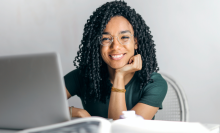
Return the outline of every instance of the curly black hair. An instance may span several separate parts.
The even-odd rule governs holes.
[[[108,80],[109,76],[107,65],[102,59],[100,52],[100,40],[103,32],[111,18],[115,16],[122,16],[128,20],[133,27],[134,35],[137,39],[138,46],[137,53],[141,55],[142,61],[142,69],[137,72],[140,79],[140,89],[141,89],[150,82],[154,81],[149,77],[153,72],[157,72],[159,70],[156,58],[154,41],[152,40],[152,36],[148,26],[145,23],[141,16],[133,9],[129,6],[127,6],[127,3],[123,1],[111,1],[113,2],[108,2],[96,9],[87,21],[84,27],[83,37],[79,46],[79,50],[73,62],[75,67],[80,70],[80,74],[83,79],[83,85],[81,93],[84,98],[85,104],[87,100],[102,101],[100,102],[106,103],[106,99],[110,97],[111,87]]]

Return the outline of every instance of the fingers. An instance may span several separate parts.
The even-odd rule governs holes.
[[[81,117],[79,118],[87,117],[91,117],[91,116],[86,110],[78,108],[73,108],[72,113],[72,117]]]
[[[134,59],[134,56],[129,59],[129,64],[133,63]]]
[[[139,58],[138,56],[138,62],[139,60],[138,65],[139,70],[143,69],[142,68],[142,59],[140,54],[138,54]]]
[[[127,65],[126,65],[121,68],[117,69],[116,73],[117,72],[118,73],[122,73],[123,75],[127,75],[129,73],[141,70],[142,68],[142,62],[141,55],[139,54],[137,55],[136,55],[130,58]]]
[[[141,55],[139,54],[137,55],[136,55],[130,58],[129,63],[130,64],[132,64],[134,69],[139,70],[143,69],[142,68],[142,62]]]

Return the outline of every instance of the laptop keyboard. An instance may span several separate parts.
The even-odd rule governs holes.
[[[30,132],[31,133],[98,133],[99,129],[99,126],[100,122],[94,121],[90,121],[88,122],[84,122],[73,124],[66,126],[50,129],[38,131]]]

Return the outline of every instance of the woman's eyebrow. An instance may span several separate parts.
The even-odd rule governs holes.
[[[124,33],[128,33],[126,32],[132,33],[128,30],[123,31],[119,32],[119,33],[123,34]],[[104,32],[101,34],[105,34],[110,35],[110,33],[108,32]]]
[[[126,32],[132,33],[128,30],[124,30],[126,31],[122,31],[119,33],[128,33]]]
[[[110,35],[110,33],[108,32],[104,32],[101,34],[106,34]]]

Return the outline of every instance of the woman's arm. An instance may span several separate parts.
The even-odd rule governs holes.
[[[136,114],[139,115],[140,115],[145,119],[151,120],[154,116],[158,110],[159,108],[160,107],[155,107],[142,103],[138,103],[130,110],[135,110]]]
[[[129,60],[128,64],[123,67],[119,69],[115,70],[115,75],[113,83],[113,87],[119,89],[125,89],[125,76],[127,75],[135,72],[141,70],[142,66],[142,64],[141,55],[139,54],[135,56],[134,56]],[[108,115],[108,117],[114,119],[114,120],[119,118],[122,113],[122,111],[126,111],[127,110],[125,98],[125,93],[117,92],[111,92],[109,104]]]
[[[77,108],[73,107],[75,108],[72,108],[72,113],[71,117],[82,117],[80,118],[87,117],[91,117],[91,116],[87,111],[83,109]],[[67,99],[68,99],[72,96],[71,95],[67,89],[66,90]],[[71,109],[70,106],[69,109]]]
[[[127,111],[126,103],[125,98],[125,93],[115,92],[111,92],[110,100],[109,104],[108,117],[114,119],[114,120],[119,119],[120,115],[122,115],[122,111]],[[151,120],[154,116],[155,115],[159,108],[160,107],[155,107],[142,103],[138,103],[130,110],[134,110],[136,113],[136,114],[141,116],[145,119]],[[116,80],[113,85],[114,88],[117,88],[122,87],[120,88],[125,89],[125,86],[123,86],[124,80],[121,79],[123,78],[118,78],[120,79],[114,79]]]
[[[116,70],[115,77],[113,84],[113,87],[119,89],[125,89],[125,84],[124,79],[125,75],[130,74],[128,73],[133,73],[136,71],[137,71],[141,70],[142,66],[142,64],[141,55],[138,54],[130,59],[129,64],[120,69]],[[127,111],[126,103],[125,98],[125,93],[117,92],[111,92],[109,104],[108,115],[108,117],[114,119],[114,120],[119,119],[120,115],[122,115],[122,111]],[[158,107],[154,107],[143,103],[137,103],[132,109],[133,111],[134,109],[137,115],[141,115],[144,119],[152,119],[153,117],[156,113],[159,108]]]
[[[125,98],[125,93],[117,92],[111,92],[109,104],[108,114],[108,118],[112,118],[114,120],[119,119],[119,118],[122,113],[122,111],[127,111],[126,103]],[[113,87],[119,89],[125,89],[124,78],[122,75],[116,75],[114,80]]]

